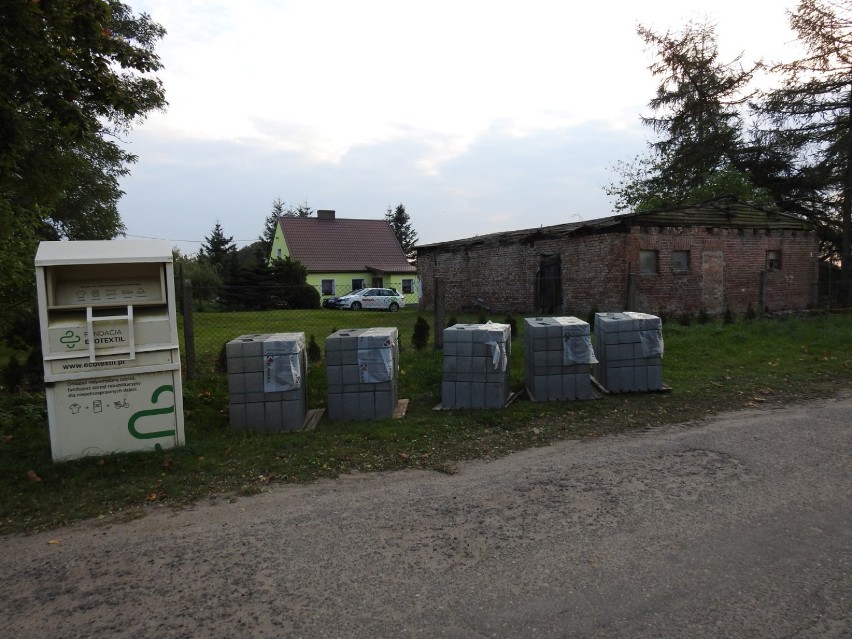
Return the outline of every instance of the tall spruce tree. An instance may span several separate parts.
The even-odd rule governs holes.
[[[226,279],[233,271],[237,264],[237,249],[232,237],[226,237],[218,219],[210,235],[205,237],[205,241],[202,245],[200,251],[200,259],[212,265],[222,277]]]
[[[656,59],[649,67],[651,74],[661,80],[655,95],[648,104],[653,114],[642,118],[642,122],[657,135],[648,145],[648,154],[631,164],[625,163],[615,166],[621,180],[605,189],[614,198],[616,210],[637,210],[694,203],[725,195],[736,195],[746,200],[767,199],[766,194],[756,188],[735,163],[741,144],[742,123],[740,109],[749,96],[747,89],[756,67],[743,68],[740,56],[727,63],[719,61],[715,24],[690,23],[680,32],[667,32],[661,35],[641,25],[637,27],[637,34],[654,53]]]
[[[415,252],[414,250],[418,239],[418,235],[414,229],[409,216],[403,204],[399,204],[395,209],[388,207],[385,218],[390,225],[405,254],[408,258],[412,258]]]
[[[281,217],[285,215],[285,202],[279,197],[274,200],[272,206],[270,213],[265,220],[263,234],[257,239],[263,244],[264,254],[268,260],[277,228],[278,222]]]
[[[808,53],[803,58],[773,67],[782,77],[781,87],[769,94],[757,107],[771,126],[761,131],[760,140],[763,148],[776,148],[793,158],[792,178],[806,187],[790,193],[798,198],[795,206],[819,225],[821,237],[828,259],[839,258],[841,266],[839,297],[842,304],[849,305],[852,285],[852,0],[801,0],[795,10],[788,12],[790,24]]]

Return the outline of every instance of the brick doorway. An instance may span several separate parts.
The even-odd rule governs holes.
[[[541,255],[538,270],[536,274],[535,295],[537,313],[552,313],[561,309],[562,305],[561,255]]]

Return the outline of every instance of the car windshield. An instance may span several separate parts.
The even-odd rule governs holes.
[[[359,295],[363,294],[366,289],[359,289],[352,292],[350,293],[346,296]]]

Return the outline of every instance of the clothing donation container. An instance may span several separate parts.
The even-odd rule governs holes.
[[[184,443],[182,395],[178,333],[175,302],[172,250],[168,240],[112,240],[108,241],[56,241],[40,243],[35,259],[40,324],[52,457],[58,461],[94,455],[175,447]]]

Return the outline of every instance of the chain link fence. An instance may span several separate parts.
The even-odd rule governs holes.
[[[432,312],[423,312],[416,306],[408,306],[396,312],[360,310],[356,311],[322,308],[318,295],[307,294],[299,287],[273,286],[232,286],[226,291],[222,288],[198,288],[185,281],[178,289],[182,341],[181,348],[184,369],[189,380],[200,376],[223,375],[225,371],[224,348],[227,342],[242,335],[287,332],[304,332],[309,345],[312,341],[322,352],[326,337],[337,330],[347,328],[394,327],[398,329],[401,346],[410,345],[416,319],[422,315],[432,327]]]

